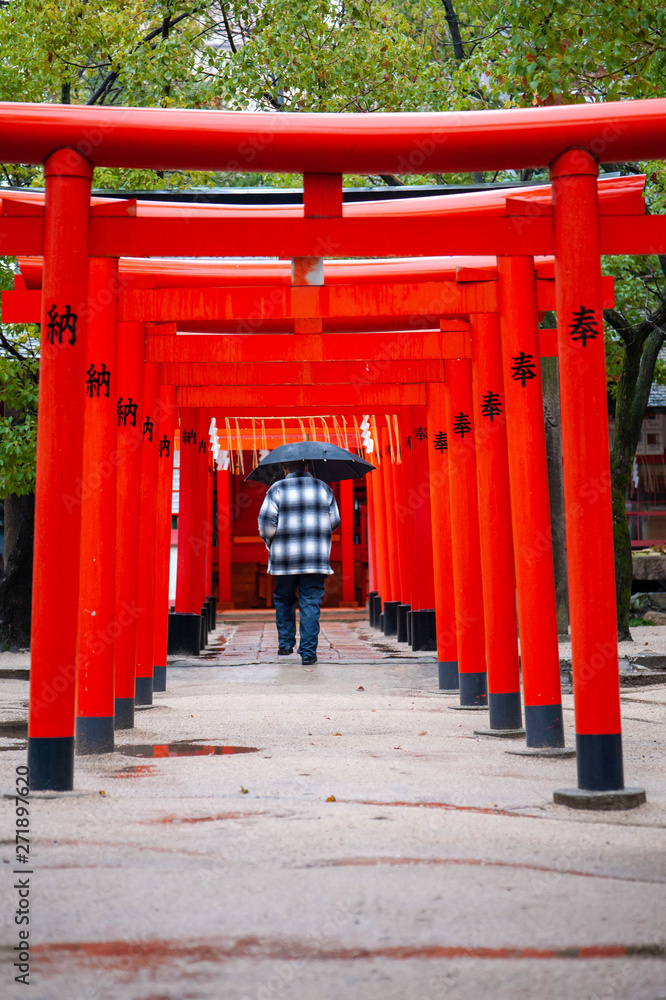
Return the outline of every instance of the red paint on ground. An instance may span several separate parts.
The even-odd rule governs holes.
[[[666,957],[666,949],[658,945],[604,945],[563,948],[507,947],[473,947],[430,945],[397,945],[373,948],[345,947],[326,949],[310,942],[272,940],[247,937],[233,942],[221,940],[204,941],[188,944],[175,940],[83,942],[62,942],[35,946],[33,952],[43,963],[56,962],[61,958],[82,963],[92,959],[98,967],[112,961],[113,967],[137,970],[147,968],[164,970],[165,960],[184,960],[191,964],[196,962],[217,963],[240,958],[251,958],[257,960],[283,960],[338,961],[386,959],[401,961],[413,959],[436,959],[545,960],[641,957]]]

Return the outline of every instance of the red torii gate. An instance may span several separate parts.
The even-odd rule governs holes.
[[[624,803],[615,632],[603,345],[601,336],[600,231],[596,187],[597,159],[663,156],[665,142],[654,122],[664,113],[661,101],[630,104],[461,115],[376,116],[353,121],[354,116],[299,116],[297,122],[284,122],[285,116],[237,116],[220,113],[130,111],[121,121],[114,110],[65,109],[6,105],[0,111],[4,127],[0,148],[4,160],[46,161],[47,196],[44,235],[43,329],[44,343],[40,397],[43,413],[53,407],[54,415],[39,431],[36,554],[36,592],[44,635],[55,636],[44,595],[48,574],[77,592],[76,576],[58,567],[57,552],[40,529],[52,502],[73,479],[82,453],[82,430],[67,419],[76,413],[64,397],[82,383],[84,321],[80,323],[72,308],[86,299],[88,247],[98,254],[93,221],[87,242],[91,167],[81,150],[61,148],[83,143],[96,162],[219,167],[241,133],[276,122],[257,158],[263,169],[287,170],[306,163],[310,170],[399,171],[473,169],[550,163],[555,193],[553,224],[540,226],[535,218],[527,228],[534,241],[555,242],[566,495],[580,786]],[[293,240],[289,255],[321,255],[323,235],[339,242],[326,253],[348,252],[341,237],[352,238],[356,253],[377,252],[359,249],[381,237],[381,252],[391,252],[403,227],[352,225],[355,220],[308,218],[308,188],[319,191],[319,215],[336,215],[335,183],[325,184],[306,182],[305,220],[282,220],[266,234],[277,243]],[[38,712],[33,714],[30,756],[38,783],[66,782],[73,747],[54,712],[38,736]],[[509,227],[485,226],[488,240],[493,229],[503,229],[504,250],[530,255],[551,251],[516,239]],[[99,219],[107,226],[104,253],[128,253],[113,246],[115,225],[120,234],[139,219]],[[40,635],[33,638],[34,675],[54,680]],[[68,650],[66,636],[52,691],[67,692]],[[61,536],[71,543],[68,555],[78,551],[78,521],[75,515]],[[596,501],[575,514],[591,478],[599,485]],[[180,254],[191,247],[183,227],[170,227]],[[146,253],[160,226],[143,226],[141,253]],[[188,130],[186,143],[166,126],[166,115]],[[642,240],[652,230],[651,252],[658,248],[663,228],[643,227]],[[243,246],[241,227],[226,222],[224,231]],[[595,615],[585,615],[592,585],[596,590]],[[259,227],[245,226],[245,234],[258,246]],[[406,225],[407,241],[414,238],[420,226]],[[204,236],[205,227],[192,225],[189,236]],[[53,470],[52,458],[59,448],[63,461]],[[197,253],[205,252],[203,239],[196,239]],[[312,148],[313,127],[320,141]],[[428,252],[423,240],[416,252]],[[584,432],[594,426],[596,438]]]

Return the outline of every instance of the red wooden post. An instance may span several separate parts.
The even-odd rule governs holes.
[[[554,201],[559,372],[562,409],[563,466],[577,755],[578,785],[581,791],[610,793],[615,807],[633,807],[646,799],[643,789],[624,789],[618,663],[606,384],[600,264],[597,163],[589,153],[578,149],[563,153],[551,167]],[[576,804],[576,790],[556,793],[556,800]],[[589,793],[585,805],[600,804]]]
[[[118,362],[117,445],[118,455],[116,521],[116,566],[115,629],[116,641],[115,664],[115,729],[133,728],[134,722],[136,649],[138,621],[144,614],[145,606],[138,603],[138,589],[140,529],[140,501],[142,450],[142,428],[145,330],[143,323],[123,322],[118,325]]]
[[[221,605],[230,606],[232,601],[231,590],[231,476],[230,470],[218,469],[217,474],[217,496],[218,500],[217,513],[218,559],[218,583],[219,601]]]
[[[118,377],[117,364],[117,316],[118,260],[113,258],[91,258],[89,277],[89,314],[86,365],[85,428],[82,481],[80,579],[78,627],[76,720],[76,751],[81,754],[111,752],[114,748],[114,666],[116,462]]]
[[[152,705],[154,656],[157,505],[159,464],[160,384],[159,364],[144,364],[144,386],[142,430],[142,462],[140,500],[140,534],[138,556],[139,567],[138,582],[138,602],[141,614],[137,632],[135,696],[136,705]]]
[[[419,441],[420,434],[412,438],[415,457],[420,456],[425,450],[429,468],[427,480],[430,510],[431,534],[431,561],[434,567],[434,603],[436,614],[437,652],[438,662],[438,681],[440,690],[454,691],[459,689],[457,631],[452,556],[451,523],[451,507],[449,493],[449,462],[447,448],[435,446],[435,441],[443,442],[438,436],[447,425],[445,399],[446,387],[440,383],[432,383],[427,385],[427,420],[414,426],[426,435]],[[423,495],[421,486],[418,495]]]
[[[208,517],[208,496],[211,478],[209,430],[210,418],[207,411],[201,407],[198,416],[197,462],[197,528],[196,545],[197,567],[197,591],[196,595],[200,612],[204,617],[204,623],[208,625],[208,609],[206,604],[208,575],[207,568],[208,546],[212,539],[212,525]]]
[[[171,630],[170,649],[174,652],[190,655],[198,655],[201,649],[202,635],[201,603],[203,586],[199,586],[197,574],[200,534],[198,522],[198,477],[199,410],[191,408],[180,408],[180,453],[178,535],[175,614],[170,618],[169,625]]]
[[[388,429],[384,427],[380,431],[382,446],[382,462],[380,467],[384,480],[385,511],[387,534],[387,544],[390,579],[391,601],[395,602],[400,600],[400,580],[397,548],[395,538],[397,528],[395,514],[394,476],[392,467],[393,463],[388,433]]]
[[[340,527],[342,564],[342,602],[346,605],[355,605],[354,567],[354,507],[353,480],[345,480],[340,482],[340,509],[341,523]]]
[[[176,613],[199,614],[200,610],[196,598],[196,548],[194,544],[197,528],[197,474],[198,468],[197,453],[198,410],[194,409],[180,409],[180,472],[178,530],[178,556],[176,598],[175,609]]]
[[[377,543],[377,551],[379,586],[379,593],[382,608],[386,601],[392,599],[390,570],[389,563],[385,490],[385,474],[382,466],[389,460],[385,457],[377,460],[379,464],[374,472],[370,473],[373,480],[373,493],[375,504],[375,520]],[[381,452],[381,442],[378,446]]]
[[[377,563],[377,549],[374,506],[375,506],[374,493],[374,481],[372,473],[365,477],[367,496],[367,530],[369,582],[369,590],[371,594],[379,592],[379,579]]]
[[[525,707],[526,744],[528,748],[564,748],[554,574],[552,552],[545,435],[540,367],[534,263],[531,257],[500,257],[498,261],[501,311],[500,317],[508,444],[511,502],[521,659]]]
[[[460,698],[460,707],[483,706],[487,704],[483,599],[481,572],[476,464],[474,437],[475,417],[473,404],[471,362],[468,358],[445,362],[446,389],[445,394],[446,425],[441,427],[433,427],[434,435],[429,431],[429,447],[437,451],[447,445],[449,466],[449,491],[451,518],[451,544],[456,620]]]
[[[426,406],[409,407],[409,423],[407,431],[411,447],[407,449],[411,458],[412,474],[411,486],[408,485],[408,504],[414,513],[413,519],[415,534],[414,554],[417,580],[416,592],[413,596],[412,605],[413,610],[423,610],[436,608],[433,555],[434,547],[430,500],[431,492],[428,444],[426,435],[428,423]],[[447,524],[450,518],[447,505]]]
[[[471,316],[472,330],[474,407],[476,418],[476,455],[487,672],[488,676],[489,729],[485,733],[523,735],[519,664],[508,457],[499,318],[495,312]]]
[[[212,598],[213,586],[213,517],[214,469],[212,456],[209,449],[208,454],[208,468],[206,520],[208,526],[206,544],[206,596]],[[206,440],[208,446],[208,437]]]
[[[163,384],[160,388],[160,410],[162,417],[158,432],[158,445],[159,449],[156,526],[155,586],[153,692],[166,691],[169,605],[169,589],[172,511],[173,471],[175,447],[175,387]]]
[[[42,288],[39,404],[40,418],[38,426],[31,650],[31,672],[28,756],[31,790],[72,789],[75,721],[75,671],[78,615],[81,508],[76,486],[82,472],[86,349],[86,301],[88,290],[88,232],[92,165],[75,150],[64,148],[49,155],[45,164],[44,270]]]
[[[394,442],[396,453],[396,460],[392,465],[394,488],[396,531],[396,541],[400,582],[400,599],[402,604],[411,607],[412,575],[410,568],[410,547],[408,543],[408,526],[406,522],[406,487],[405,478],[406,470],[401,445],[402,430],[401,426],[402,422],[398,415],[398,439]],[[399,453],[401,461],[397,462]]]

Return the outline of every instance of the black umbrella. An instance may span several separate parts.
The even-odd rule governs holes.
[[[364,459],[346,450],[328,443],[306,440],[283,445],[270,452],[246,478],[250,481],[259,482],[270,485],[283,477],[282,465],[287,463],[306,460],[310,471],[316,478],[328,483],[345,480],[362,478],[375,467]]]

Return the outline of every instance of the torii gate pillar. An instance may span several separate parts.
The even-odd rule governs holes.
[[[575,149],[561,154],[551,166],[556,258],[556,281],[565,511],[572,646],[572,666],[575,709],[578,788],[555,792],[555,802],[586,808],[633,808],[646,800],[643,789],[625,789],[623,773],[608,432],[606,380],[600,260],[600,240],[596,159],[585,150]]]
[[[88,242],[92,164],[72,148],[63,148],[51,154],[45,162],[44,266],[41,313],[41,348],[37,458],[31,650],[31,671],[28,756],[31,790],[72,790],[73,782],[75,715],[75,673],[78,611],[81,505],[73,495],[82,471],[84,420],[86,340],[86,309],[88,289]]]

